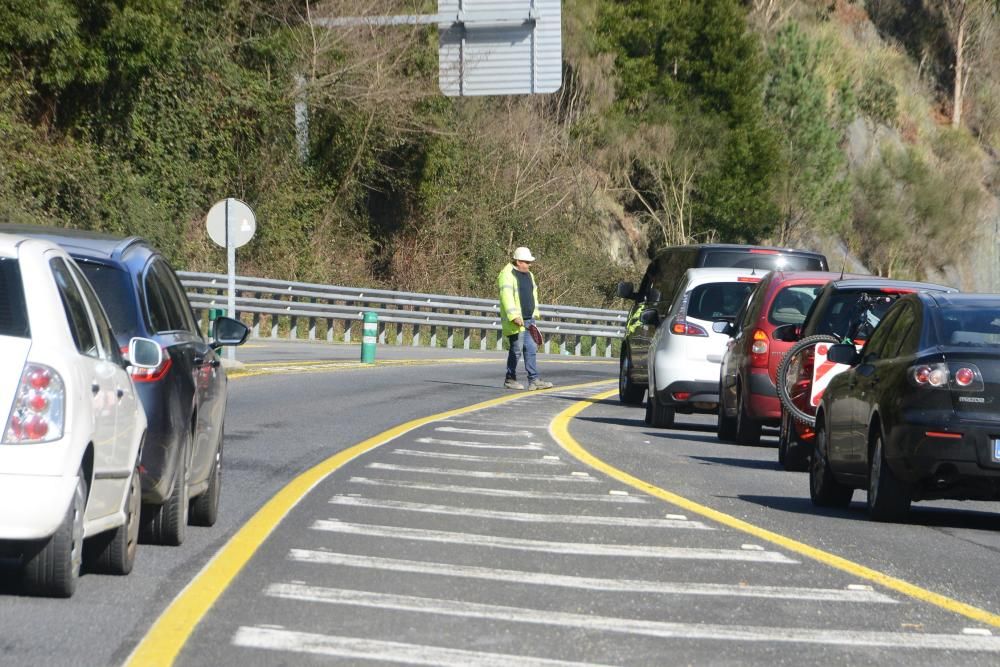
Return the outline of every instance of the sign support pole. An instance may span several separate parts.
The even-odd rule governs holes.
[[[228,294],[228,317],[236,319],[236,314],[235,299],[236,249],[230,227],[231,223],[230,208],[230,199],[227,197],[225,205],[225,237],[227,252]],[[226,355],[229,360],[235,360],[235,346],[229,345],[226,349]]]

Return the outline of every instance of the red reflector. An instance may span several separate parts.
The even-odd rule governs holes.
[[[689,399],[692,393],[689,392],[674,392],[672,395],[675,400],[683,401]]]
[[[756,283],[760,282],[760,277],[752,277],[746,276],[748,277],[738,277],[738,282],[752,283]]]
[[[775,250],[763,249],[750,249],[749,252],[753,254],[767,254],[774,255],[779,254],[779,251]]]
[[[960,439],[964,436],[960,433],[942,432],[930,431],[925,432],[925,436],[929,437],[947,439]]]

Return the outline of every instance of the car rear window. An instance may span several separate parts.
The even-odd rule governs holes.
[[[702,267],[758,268],[767,271],[778,269],[788,271],[820,271],[826,269],[821,257],[810,255],[799,255],[787,253],[771,253],[753,252],[749,250],[710,250],[705,252]]]
[[[832,293],[827,303],[826,312],[816,314],[820,319],[813,334],[826,334],[842,337],[850,335],[854,340],[866,340],[874,328],[883,317],[889,308],[901,294],[895,293],[887,293],[882,290],[863,291],[852,290]],[[860,316],[867,304],[867,312],[864,321],[860,321]]]
[[[938,337],[942,344],[966,347],[993,346],[1000,345],[1000,308],[978,306],[959,306],[943,307],[937,311],[936,326]]]
[[[695,287],[688,293],[687,316],[704,320],[733,319],[757,284],[745,282],[738,283],[726,282],[724,283],[707,283]]]
[[[768,313],[769,322],[776,325],[795,324],[801,324],[804,320],[822,285],[796,285],[783,288],[775,295]]]
[[[78,261],[79,265],[96,292],[116,334],[120,337],[129,337],[138,330],[138,317],[134,297],[129,280],[129,276],[126,272],[112,266],[96,262]]]
[[[30,338],[30,333],[24,297],[23,287],[19,264],[17,260],[12,258],[0,258],[0,335],[24,338]]]

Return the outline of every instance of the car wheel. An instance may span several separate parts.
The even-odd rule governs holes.
[[[814,505],[824,507],[849,507],[853,493],[853,488],[843,485],[835,479],[828,462],[828,439],[825,424],[818,422],[816,428],[816,442],[809,470],[810,474],[810,496]]]
[[[76,488],[65,516],[56,533],[46,540],[37,545],[37,549],[28,556],[24,565],[24,581],[27,592],[36,595],[67,598],[73,596],[79,576],[82,562],[84,519],[86,504],[86,484],[81,470]]]
[[[756,446],[760,444],[761,433],[762,425],[747,414],[746,405],[743,399],[743,392],[738,390],[737,397],[736,440],[738,444],[752,446]]]
[[[620,362],[619,389],[619,394],[620,402],[627,405],[638,405],[642,404],[645,391],[645,387],[638,386],[631,380],[631,356],[627,349],[622,350]]]
[[[799,441],[795,431],[795,426],[788,413],[783,411],[779,435],[778,454],[779,462],[785,471],[802,472],[809,470],[809,449]]]
[[[141,507],[141,485],[139,468],[137,465],[131,478],[128,496],[126,500],[126,520],[124,524],[115,529],[96,536],[89,540],[87,559],[89,565],[96,571],[110,574],[125,575],[130,573],[134,564],[138,544]]]
[[[886,462],[882,437],[880,433],[874,436],[870,456],[867,505],[870,518],[876,521],[894,522],[904,519],[909,511],[912,495],[909,487],[898,478]]]
[[[731,441],[735,439],[737,422],[736,418],[727,416],[725,410],[724,399],[722,393],[723,390],[720,390],[720,399],[718,407],[717,432],[718,438],[723,441]],[[720,387],[722,386],[720,380]]]
[[[673,428],[674,422],[675,412],[673,408],[663,405],[656,399],[654,391],[649,391],[647,396],[646,403],[647,415],[649,415],[649,424],[656,428]]]
[[[190,513],[190,522],[194,525],[208,527],[213,526],[217,521],[221,490],[221,469],[222,471],[224,429],[220,429],[219,441],[216,450],[215,458],[208,486],[204,492],[194,498],[191,504]]]
[[[163,504],[148,506],[143,509],[151,515],[144,523],[142,531],[143,539],[158,545],[177,546],[182,544],[186,536],[186,527],[188,522],[189,496],[189,468],[188,464],[189,450],[189,442],[185,442],[179,455],[178,465],[170,495]]]

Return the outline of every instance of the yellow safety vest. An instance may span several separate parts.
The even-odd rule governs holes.
[[[499,290],[501,319],[504,337],[523,332],[525,328],[514,323],[513,319],[522,317],[517,279],[514,273],[515,269],[512,263],[508,263],[499,274],[497,282]],[[532,317],[538,319],[539,315],[537,287],[533,274],[529,273],[532,283],[535,307]]]

